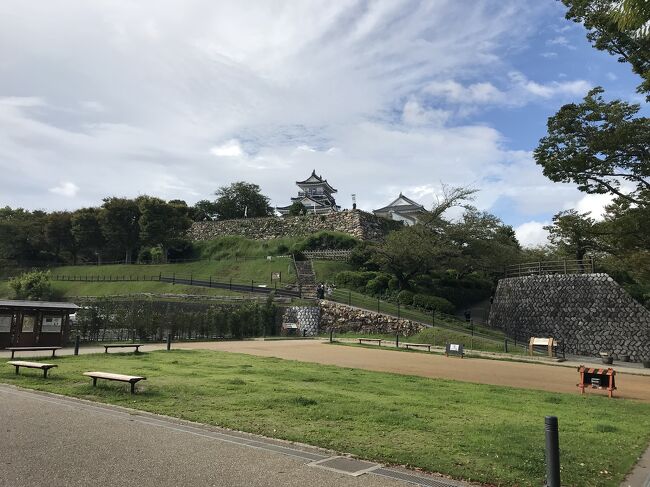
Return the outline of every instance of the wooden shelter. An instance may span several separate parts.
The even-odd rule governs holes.
[[[65,339],[70,328],[70,315],[80,308],[76,304],[60,302],[5,300],[0,300],[0,349],[7,347],[54,346],[63,346]]]

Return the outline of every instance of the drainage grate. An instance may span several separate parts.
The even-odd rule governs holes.
[[[428,487],[459,487],[467,484],[465,484],[446,479],[441,477],[437,478],[425,477],[389,469],[384,468],[380,468],[373,471],[372,474],[406,482],[419,486]]]
[[[382,467],[381,465],[374,463],[341,456],[337,456],[310,463],[309,466],[312,466],[352,476],[358,476],[375,470]]]

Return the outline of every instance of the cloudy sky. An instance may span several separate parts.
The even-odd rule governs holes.
[[[522,244],[544,241],[542,226],[559,210],[574,207],[597,214],[607,198],[580,194],[573,186],[550,183],[530,155],[545,130],[546,119],[564,103],[581,99],[591,86],[604,85],[609,95],[640,102],[633,92],[637,81],[626,66],[588,46],[582,27],[566,21],[562,4],[553,0],[306,1],[130,0],[1,0],[0,5],[0,205],[52,210],[101,205],[102,197],[147,194],[192,202],[210,197],[217,187],[241,180],[258,183],[275,205],[286,205],[297,190],[293,182],[307,177],[314,169],[338,189],[337,203],[348,208],[354,192],[361,208],[371,210],[389,203],[400,191],[429,207],[443,184],[479,187],[476,205],[494,213],[516,228]]]

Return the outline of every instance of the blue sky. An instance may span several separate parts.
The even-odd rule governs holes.
[[[87,2],[80,0],[3,0],[0,9],[0,204],[38,209],[68,209],[101,204],[102,196],[151,194],[168,199],[181,198],[191,203],[210,197],[216,188],[237,180],[255,181],[277,206],[286,205],[297,189],[294,184],[315,169],[339,189],[338,204],[348,208],[354,192],[362,209],[371,210],[389,203],[400,191],[429,207],[445,185],[469,185],[480,189],[475,204],[512,224],[524,245],[544,242],[543,227],[557,211],[574,207],[598,217],[607,197],[583,195],[573,185],[550,183],[532,159],[532,151],[545,131],[546,119],[565,103],[581,100],[591,86],[604,85],[608,96],[643,102],[634,90],[638,81],[626,65],[588,45],[583,27],[564,20],[562,3],[552,0],[486,0],[286,1],[273,0],[238,2],[200,0]]]

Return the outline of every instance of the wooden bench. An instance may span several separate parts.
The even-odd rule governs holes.
[[[48,370],[58,366],[54,364],[43,363],[24,361],[10,361],[6,363],[15,366],[15,371],[16,375],[19,375],[19,371],[20,367],[39,369],[43,370],[44,376],[42,377],[47,378]]]
[[[5,350],[11,351],[11,359],[13,359],[15,352],[22,351],[52,351],[52,357],[55,357],[55,351],[64,348],[59,346],[53,346],[49,347],[7,347]]]
[[[93,378],[93,385],[95,388],[98,379],[103,379],[115,381],[126,382],[130,383],[131,387],[131,394],[135,394],[135,384],[141,380],[146,380],[146,377],[138,376],[133,376],[104,372],[100,372],[97,371],[93,372],[84,372],[83,375]]]
[[[382,339],[361,338],[360,338],[358,338],[359,342],[359,344],[362,344],[363,341],[368,342],[377,342],[380,347],[381,345]]]
[[[105,353],[108,353],[108,349],[111,348],[135,348],[135,353],[139,353],[139,347],[143,345],[139,344],[109,344],[107,345],[103,345],[105,349]]]
[[[403,343],[407,350],[408,349],[411,347],[422,347],[427,348],[427,349],[430,353],[431,347],[431,345],[430,344],[418,343]]]

